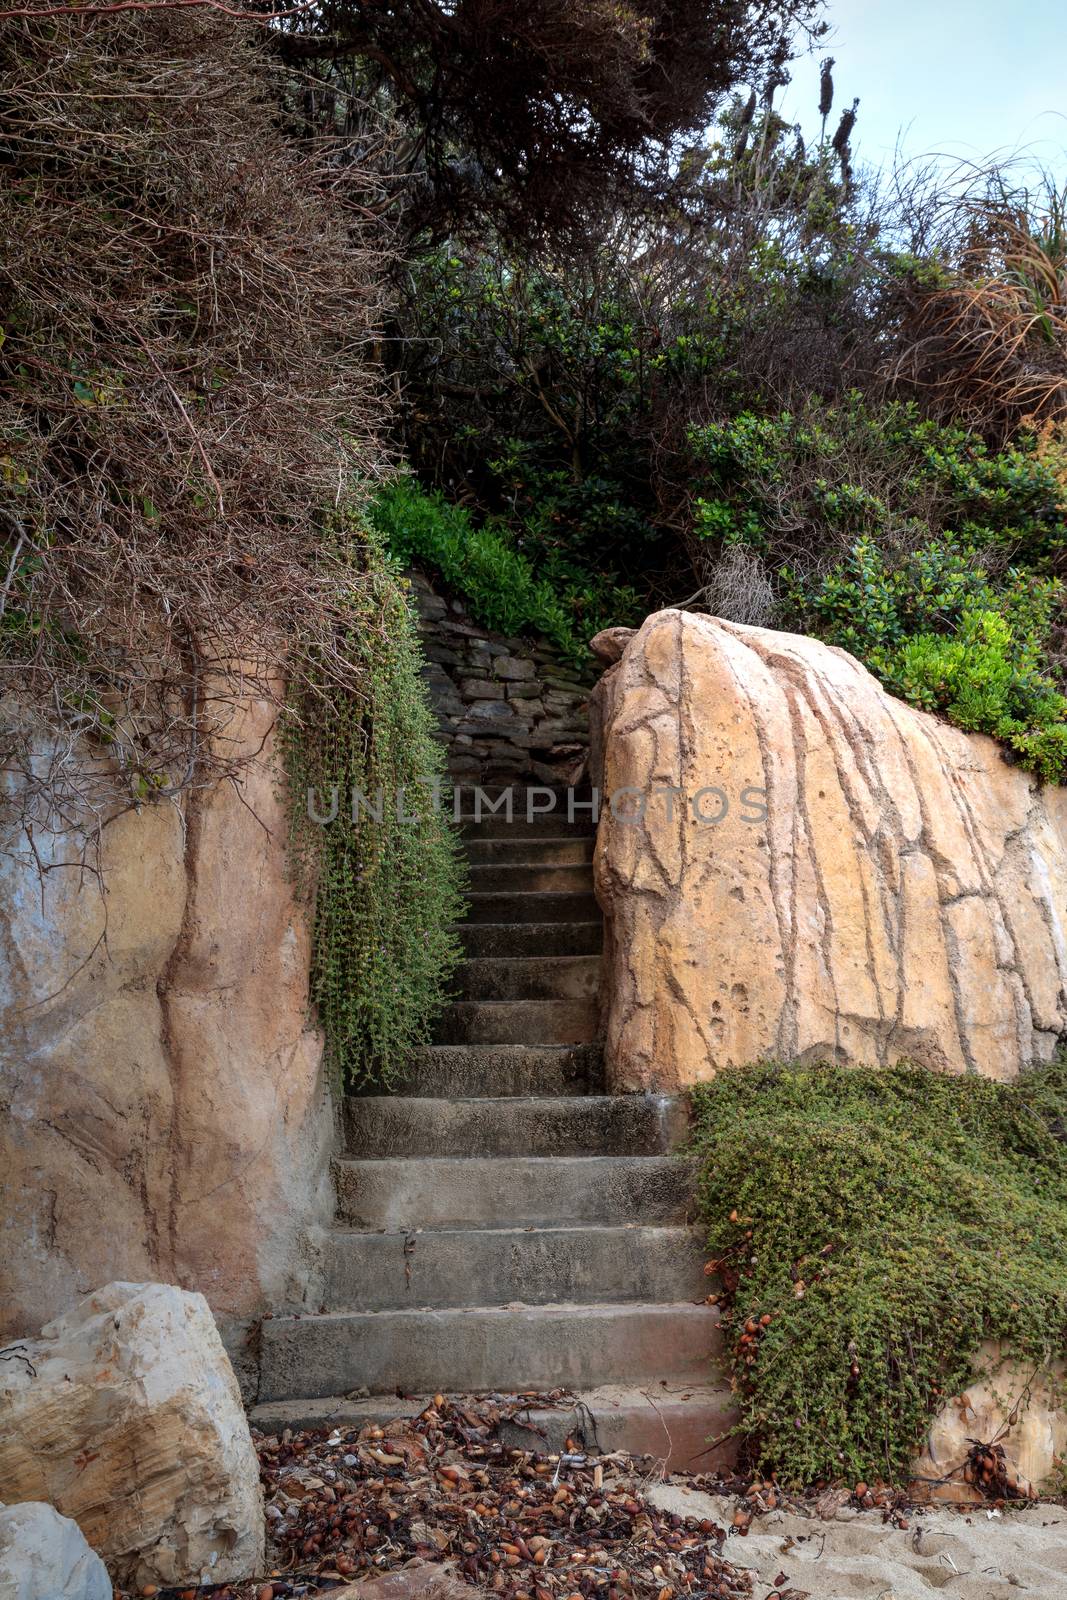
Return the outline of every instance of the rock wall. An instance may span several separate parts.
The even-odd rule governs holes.
[[[160,1280],[203,1292],[224,1327],[270,1309],[318,1304],[317,1236],[334,1208],[328,1168],[335,1121],[321,1066],[321,1042],[307,1023],[308,933],[285,878],[285,816],[271,757],[272,707],[248,701],[227,731],[238,749],[259,753],[237,783],[194,792],[184,809],[162,803],[126,813],[103,828],[97,877],[60,864],[71,853],[64,841],[36,835],[43,871],[0,857],[0,1320],[7,1335],[30,1333],[111,1279]]]
[[[476,623],[461,600],[440,594],[423,573],[408,573],[420,618],[420,632],[427,663],[425,677],[446,751],[449,775],[455,783],[498,782],[532,779],[548,784],[575,781],[584,768],[588,746],[588,698],[595,676],[562,661],[550,643],[496,634]]]
[[[968,735],[889,696],[853,657],[814,640],[667,610],[649,618],[636,634],[614,629],[593,643],[601,657],[615,660],[592,696],[594,779],[616,804],[602,815],[595,858],[596,886],[608,923],[606,988],[608,1069],[614,1088],[674,1090],[755,1058],[804,1057],[883,1065],[906,1056],[936,1069],[1010,1079],[1024,1062],[1048,1058],[1067,1029],[1067,789],[1041,789],[1028,773],[1008,765],[992,739]]]

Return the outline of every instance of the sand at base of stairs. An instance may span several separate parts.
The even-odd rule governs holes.
[[[955,1600],[1067,1600],[1067,1508],[1051,1503],[1014,1512],[990,1513],[980,1506],[961,1512],[915,1510],[905,1531],[882,1522],[881,1513],[844,1507],[831,1522],[776,1509],[754,1519],[746,1536],[730,1533],[721,1552],[735,1566],[752,1570],[763,1585],[773,1585],[783,1572],[788,1578],[779,1587],[808,1593],[812,1600],[928,1600],[940,1594]],[[645,1494],[658,1508],[681,1516],[708,1517],[730,1530],[737,1502],[673,1482],[647,1486]]]

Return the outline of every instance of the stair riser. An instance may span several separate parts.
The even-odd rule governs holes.
[[[484,1046],[428,1046],[416,1053],[407,1076],[396,1092],[405,1097],[503,1097],[581,1095],[600,1092],[603,1081],[603,1048],[596,1044],[570,1047]]]
[[[662,1096],[587,1097],[551,1099],[507,1100],[485,1099],[458,1100],[381,1097],[348,1099],[344,1108],[348,1153],[356,1158],[445,1156],[470,1157],[638,1156],[667,1154],[682,1143],[689,1128],[685,1101]]]
[[[459,1311],[389,1312],[268,1320],[263,1324],[261,1397],[264,1401],[341,1394],[363,1385],[372,1392],[407,1391],[578,1388],[595,1383],[656,1381],[666,1374],[702,1378],[719,1348],[717,1320],[710,1307],[669,1306],[639,1307],[562,1306]]]
[[[600,984],[601,964],[599,956],[581,957],[541,957],[468,960],[458,971],[457,978],[462,998],[470,1000],[571,999],[595,999]]]
[[[603,925],[598,911],[596,919],[590,921],[552,924],[526,923],[469,923],[460,925],[457,931],[466,954],[469,958],[496,957],[512,958],[543,955],[548,948],[557,956],[599,954],[603,947]]]
[[[562,865],[493,863],[485,865],[473,864],[470,869],[470,888],[473,893],[499,892],[504,893],[592,893],[592,870],[590,864]]]
[[[641,1387],[606,1386],[577,1392],[573,1406],[541,1407],[535,1403],[504,1418],[497,1434],[505,1448],[560,1454],[568,1448],[567,1439],[596,1455],[621,1451],[634,1456],[647,1455],[662,1463],[663,1471],[702,1473],[732,1469],[737,1463],[739,1441],[733,1430],[739,1420],[735,1401],[726,1382],[673,1381],[669,1378]],[[392,1431],[400,1420],[418,1416],[432,1398],[383,1395],[351,1401],[340,1396],[256,1404],[249,1419],[261,1432],[280,1434],[287,1428],[297,1431],[338,1429],[355,1432],[370,1424]]]
[[[449,1006],[435,1027],[435,1043],[472,1044],[537,1043],[566,1045],[592,1042],[598,1037],[598,1017],[596,1005],[588,1001],[533,1001],[504,1002],[459,1002]]]
[[[467,921],[472,922],[515,923],[564,923],[597,921],[602,915],[593,893],[553,893],[538,891],[521,893],[487,892],[472,892],[468,904]],[[553,953],[560,953],[553,944]]]
[[[551,814],[527,820],[524,812],[517,809],[510,823],[504,816],[483,815],[479,821],[469,814],[457,824],[463,837],[469,839],[529,841],[564,837],[583,838],[595,838],[596,826],[586,813],[577,813],[573,821],[569,821],[565,807]]]
[[[501,1305],[516,1301],[534,1304],[569,1302],[623,1303],[642,1300],[657,1303],[703,1300],[706,1290],[699,1230],[680,1228],[612,1228],[544,1230],[476,1230],[411,1234],[333,1233],[327,1250],[327,1309],[370,1311],[410,1307],[446,1308],[467,1305]]]
[[[472,867],[493,865],[508,866],[527,864],[543,867],[556,866],[575,866],[592,863],[595,842],[592,837],[568,839],[559,838],[504,840],[470,838],[465,841],[466,855]]]
[[[420,1159],[339,1160],[335,1164],[339,1220],[347,1226],[394,1231],[450,1227],[677,1223],[685,1221],[692,1190],[692,1174],[687,1162],[678,1157],[572,1158],[457,1159],[445,1157]]]
[[[498,1435],[505,1448],[533,1450],[543,1454],[566,1452],[569,1438],[581,1447],[605,1454],[621,1451],[634,1456],[651,1455],[666,1473],[730,1471],[737,1464],[739,1441],[733,1431],[739,1419],[734,1398],[724,1380],[717,1384],[650,1386],[647,1391],[610,1388],[578,1395],[576,1408],[535,1408],[503,1420]]]

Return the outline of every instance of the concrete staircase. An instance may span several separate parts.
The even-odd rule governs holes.
[[[395,1415],[398,1394],[569,1389],[581,1394],[582,1429],[592,1447],[652,1452],[679,1466],[703,1453],[709,1436],[727,1426],[722,1389],[712,1386],[709,1360],[716,1342],[716,1316],[704,1303],[703,1253],[686,1217],[692,1182],[684,1161],[670,1153],[685,1135],[685,1107],[665,1097],[603,1095],[597,1007],[602,926],[592,887],[593,826],[560,813],[526,822],[524,797],[516,791],[516,821],[491,816],[463,824],[473,889],[457,998],[441,1021],[437,1042],[420,1052],[401,1094],[347,1100],[345,1154],[337,1164],[338,1219],[328,1247],[326,1309],[317,1316],[275,1318],[263,1324],[258,1426],[271,1427]],[[571,1412],[532,1408],[531,1438],[561,1441],[578,1426]],[[361,1402],[343,1399],[359,1388],[371,1395]]]

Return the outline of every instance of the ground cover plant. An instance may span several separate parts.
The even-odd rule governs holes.
[[[719,1281],[726,1354],[754,1467],[778,1472],[783,1482],[905,1480],[931,1413],[966,1386],[981,1341],[994,1338],[1037,1369],[1063,1352],[1067,1330],[1067,1058],[1007,1084],[936,1074],[915,1065],[873,1070],[824,1065],[768,1064],[728,1071],[694,1092],[699,1211]]]

